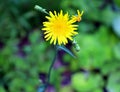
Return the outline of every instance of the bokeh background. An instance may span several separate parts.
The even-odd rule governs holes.
[[[42,22],[46,20],[45,17],[46,15],[34,9],[34,7],[36,4],[44,8],[48,11],[53,11],[55,10],[59,12],[62,9],[64,13],[69,12],[69,14],[76,14],[76,10],[84,11],[84,15],[82,17],[82,21],[78,23],[79,27],[78,30],[79,34],[75,38],[80,47],[80,51],[76,51],[76,48],[70,43],[66,47],[68,48],[75,54],[76,58],[74,58],[62,51],[60,51],[53,68],[52,72],[49,86],[45,92],[120,92],[120,7],[120,0],[0,0],[0,92],[37,92],[39,86],[43,84],[46,80],[48,71],[54,57],[55,51],[55,47],[44,40],[43,33],[41,30],[42,26]]]

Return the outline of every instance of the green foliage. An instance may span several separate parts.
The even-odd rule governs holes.
[[[22,56],[24,57],[19,56],[19,49],[16,45],[17,43],[18,42],[13,40],[9,42],[8,42],[6,46],[1,50],[0,57],[0,75],[1,73],[0,80],[0,84],[1,82],[3,86],[7,85],[9,91],[12,92],[19,92],[23,91],[24,92],[36,92],[38,86],[40,85],[39,80],[39,73],[42,72],[46,72],[46,74],[50,65],[51,60],[53,56],[51,58],[50,54],[54,52],[49,49],[47,50],[47,44],[39,39],[40,35],[39,37],[40,32],[38,31],[34,31],[29,37],[32,44],[24,46],[23,49],[23,50],[26,55],[26,57]],[[46,50],[49,51],[50,53],[47,53],[45,57],[45,54]],[[3,90],[3,88],[0,89]]]
[[[108,91],[110,91],[119,92],[120,88],[120,82],[119,84],[120,79],[119,75],[120,76],[119,72],[115,72],[111,74],[109,78],[109,81],[107,87]]]
[[[76,46],[69,44],[66,46],[67,48],[60,47],[59,49],[67,52],[67,53],[60,51],[57,59],[55,64],[56,69],[53,69],[50,81],[51,85],[56,89],[56,92],[103,92],[103,87],[109,91],[119,92],[120,88],[120,76],[119,72],[120,62],[120,38],[118,37],[118,33],[114,33],[115,31],[112,27],[114,27],[113,22],[116,18],[116,16],[120,17],[119,13],[112,10],[110,4],[102,8],[104,0],[91,0],[93,1],[87,0],[8,0],[6,1],[0,0],[0,92],[37,92],[37,88],[41,85],[42,81],[41,82],[39,77],[41,73],[47,75],[49,68],[54,57],[55,51],[53,47],[44,40],[42,30],[41,32],[42,23],[45,19],[46,15],[38,11],[34,10],[34,5],[38,5],[46,9],[46,11],[55,11],[53,10],[60,11],[62,8],[64,12],[68,12],[70,14],[77,14],[76,10],[84,11],[81,22],[77,23],[79,25],[78,30],[79,34],[74,38],[80,47],[80,51],[76,51]],[[62,83],[65,76],[66,81],[69,76],[70,77],[69,84],[64,86]],[[119,6],[120,2],[119,0],[114,0],[116,5]],[[75,55],[76,58],[70,57]],[[56,67],[56,63],[60,67]],[[107,76],[108,80],[104,79]],[[70,49],[73,53],[69,52]],[[65,75],[66,73],[66,78]]]
[[[120,7],[120,1],[118,0],[114,0],[115,4],[119,7]]]
[[[98,89],[102,88],[103,84],[103,81],[100,75],[90,74],[88,73],[90,72],[85,72],[87,73],[77,73],[72,76],[72,83],[71,83],[73,88],[77,91],[80,92],[89,92],[89,91],[93,92],[94,90],[100,88]]]
[[[81,48],[82,49],[78,52],[76,52],[76,54],[78,57],[77,61],[81,68],[89,69],[92,68],[99,68],[104,65],[105,61],[107,62],[111,60],[112,58],[112,48],[114,45],[116,43],[109,39],[115,39],[113,35],[113,38],[109,38],[109,37],[108,33],[109,34],[107,30],[109,30],[102,26],[101,28],[100,26],[99,30],[98,28],[99,32],[97,32],[94,34],[82,34],[82,33],[79,35],[75,37],[76,41],[77,41]],[[104,38],[105,37],[107,38]]]

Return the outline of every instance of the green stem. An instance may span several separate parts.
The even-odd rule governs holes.
[[[58,51],[58,49],[56,49],[55,54],[55,56],[51,64],[48,72],[47,83],[48,85],[50,81],[50,79],[52,69],[57,57]]]
[[[44,84],[44,88],[43,92],[45,92],[45,91],[48,86],[50,82],[51,72],[54,64],[56,60],[58,53],[58,49],[56,45],[56,47],[55,56],[51,64],[48,72],[47,81],[45,85]]]

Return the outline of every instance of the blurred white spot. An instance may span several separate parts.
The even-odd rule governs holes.
[[[114,31],[116,34],[117,35],[120,37],[120,16],[118,17],[116,17],[113,21],[113,25],[112,26],[114,30]]]

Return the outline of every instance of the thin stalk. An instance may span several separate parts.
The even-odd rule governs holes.
[[[59,50],[56,50],[54,59],[53,60],[51,64],[48,72],[47,83],[48,85],[50,81],[50,79],[52,69],[57,57],[58,51]]]
[[[50,82],[50,80],[52,69],[56,60],[58,53],[58,47],[55,52],[55,56],[51,64],[48,72],[47,81],[45,85],[45,90],[42,92],[46,92],[45,91]]]

